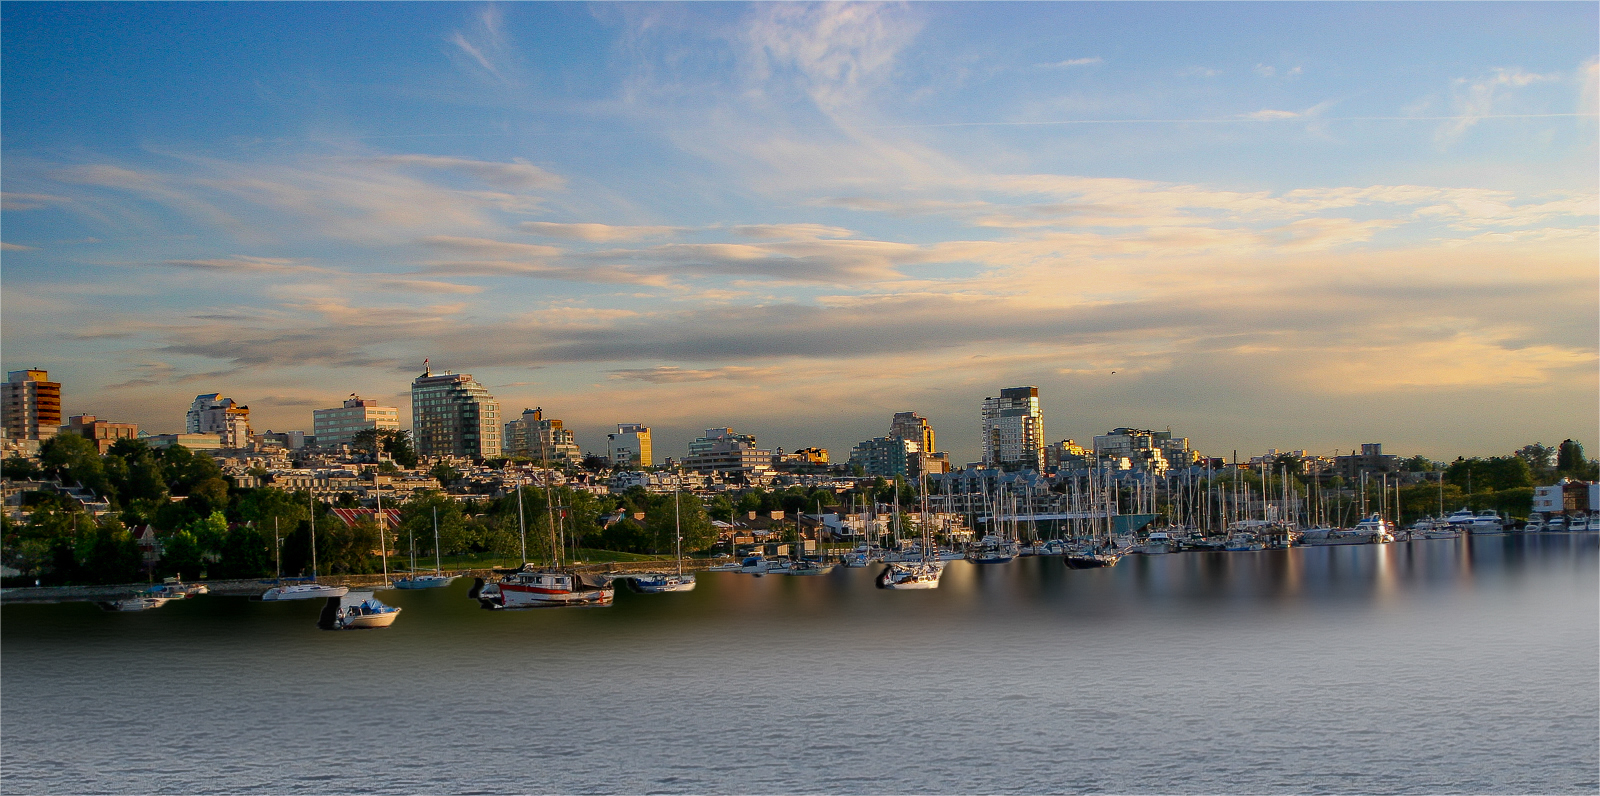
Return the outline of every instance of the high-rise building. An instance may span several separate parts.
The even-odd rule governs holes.
[[[919,443],[896,436],[876,438],[858,443],[851,451],[849,463],[854,466],[860,466],[864,475],[907,479],[917,477],[920,473],[922,453]]]
[[[37,440],[48,439],[56,435],[62,422],[61,397],[61,384],[48,380],[48,372],[39,368],[9,372],[7,380],[0,388],[0,409],[4,409],[1,422],[11,440]]]
[[[616,433],[608,434],[607,456],[614,465],[624,465],[641,468],[653,466],[653,459],[650,429],[642,424],[619,424]]]
[[[564,428],[562,420],[552,418],[548,419],[542,417],[542,408],[525,409],[519,419],[506,423],[504,427],[504,453],[508,455],[555,463],[562,462],[579,463],[583,457],[572,431]]]
[[[426,371],[413,381],[412,388],[414,442],[419,456],[447,456],[472,459],[500,457],[502,449],[499,404],[488,391],[468,374],[443,373],[438,376]]]
[[[736,433],[730,428],[707,429],[705,435],[690,444],[689,453],[682,462],[690,471],[754,474],[768,473],[772,468],[772,451],[755,449],[756,439],[753,435]]]
[[[934,431],[928,423],[926,419],[914,412],[897,412],[892,416],[890,438],[901,439],[916,443],[918,447],[917,459],[912,463],[910,475],[915,478],[924,473],[941,473],[950,471],[948,454],[936,450]]]
[[[379,406],[377,400],[361,398],[354,393],[338,408],[313,410],[314,429],[313,433],[319,446],[330,448],[353,443],[355,436],[365,430],[399,430],[398,408]]]
[[[1037,386],[1004,388],[998,397],[985,397],[982,408],[983,422],[984,462],[986,466],[1012,470],[1024,469],[1043,471],[1044,433]]]
[[[223,448],[245,448],[253,440],[249,422],[249,408],[219,393],[197,395],[187,412],[185,432],[191,434],[218,434]]]

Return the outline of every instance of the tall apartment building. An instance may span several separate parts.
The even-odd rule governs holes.
[[[223,448],[245,448],[252,442],[252,434],[249,423],[249,408],[219,393],[197,395],[186,414],[185,434],[218,434]]]
[[[572,431],[564,428],[562,420],[552,418],[548,419],[542,417],[542,408],[525,409],[519,419],[506,423],[504,427],[504,455],[522,457],[554,463],[564,462],[579,463],[583,457]]]
[[[418,456],[448,456],[473,459],[495,458],[501,455],[502,443],[499,404],[488,391],[468,374],[443,373],[438,376],[426,371],[413,381],[411,390],[413,407],[413,436]]]
[[[356,434],[369,429],[399,431],[398,407],[380,407],[375,399],[363,399],[353,393],[339,408],[313,410],[313,434],[319,446],[331,448],[353,443]]]
[[[756,449],[756,439],[753,435],[736,433],[730,428],[707,429],[705,435],[690,444],[689,453],[683,461],[684,467],[695,472],[711,472],[757,474],[768,473],[772,468],[773,451]]]
[[[7,437],[12,440],[43,440],[55,436],[62,423],[61,384],[48,380],[48,372],[39,368],[9,372],[7,380],[0,388],[0,408],[3,412],[0,422],[5,428]]]
[[[136,439],[138,435],[138,425],[129,423],[116,423],[98,419],[92,415],[72,416],[61,431],[83,436],[95,443],[100,454],[105,455],[117,439]]]
[[[896,436],[876,438],[858,443],[851,451],[849,463],[854,466],[860,466],[864,475],[909,479],[919,477],[922,453],[919,443]]]
[[[1025,469],[1042,472],[1044,464],[1044,433],[1037,386],[1004,388],[998,397],[985,397],[982,407],[984,456],[984,465],[1009,470]]]
[[[897,412],[892,416],[890,438],[901,439],[913,442],[918,445],[918,460],[913,464],[911,476],[917,477],[924,473],[939,473],[948,472],[950,468],[948,454],[936,450],[935,433],[925,418],[914,412]]]
[[[650,429],[642,424],[619,424],[616,433],[607,434],[607,456],[614,465],[624,465],[640,468],[653,466],[653,456]]]

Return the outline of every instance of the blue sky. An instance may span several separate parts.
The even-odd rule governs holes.
[[[826,446],[842,459],[854,441],[885,433],[892,411],[926,413],[957,462],[978,457],[977,404],[1006,385],[1039,384],[1050,439],[1082,439],[1115,426],[1171,427],[1208,452],[1304,447],[1323,454],[1377,440],[1400,452],[1488,454],[1597,433],[1596,5],[1583,3],[510,4],[6,4],[3,15],[3,356],[7,367],[44,366],[64,383],[66,409],[175,430],[193,394],[220,391],[251,405],[256,429],[308,428],[310,412],[354,391],[399,403],[422,360],[479,377],[512,413],[534,405],[568,421],[591,450],[617,421],[653,425],[664,455],[678,455],[699,429],[730,424],[776,447]]]

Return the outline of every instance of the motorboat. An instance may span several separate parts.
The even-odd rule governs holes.
[[[1173,552],[1177,542],[1169,533],[1160,531],[1154,531],[1147,536],[1143,544],[1135,548],[1133,552],[1144,554],[1164,554]]]
[[[1547,532],[1560,532],[1570,530],[1567,519],[1564,515],[1558,514],[1547,516],[1544,521],[1543,530]]]
[[[646,573],[629,576],[625,579],[628,585],[632,590],[642,593],[660,593],[693,591],[696,586],[695,574],[689,573],[679,573],[675,574],[661,573]]]
[[[299,600],[338,597],[346,595],[349,591],[348,586],[329,586],[316,583],[301,583],[282,586],[276,586],[266,591],[260,598],[264,601],[276,601]]]
[[[1265,546],[1259,541],[1255,535],[1246,533],[1240,533],[1229,537],[1224,543],[1224,550],[1230,552],[1262,551]]]
[[[1007,563],[1017,557],[1019,550],[1017,542],[994,535],[987,535],[977,544],[969,547],[964,556],[967,561],[977,564],[986,564]]]
[[[605,576],[580,573],[564,569],[540,568],[526,565],[523,569],[511,573],[494,582],[474,586],[474,595],[483,606],[490,608],[516,608],[582,605],[609,605],[614,601],[615,585]]]
[[[1502,533],[1505,527],[1504,521],[1497,512],[1490,510],[1481,511],[1475,514],[1468,508],[1464,507],[1449,516],[1446,521],[1455,528],[1468,530],[1473,534]]]
[[[944,563],[936,560],[913,562],[890,562],[874,581],[879,588],[894,590],[929,589],[937,589],[944,567]]]
[[[827,574],[835,568],[835,564],[829,564],[818,558],[801,558],[790,565],[785,573],[794,576],[813,576]]]
[[[115,612],[129,612],[150,610],[164,606],[168,602],[178,598],[157,596],[140,595],[116,600],[98,602],[98,605],[105,610]]]
[[[403,609],[387,605],[376,599],[372,592],[351,592],[344,595],[328,598],[317,624],[324,630],[346,630],[379,628],[391,626]]]
[[[1580,532],[1592,530],[1600,528],[1587,514],[1581,514],[1570,519],[1565,528],[1569,531]]]
[[[204,584],[185,584],[178,578],[165,578],[161,584],[153,585],[146,589],[141,596],[181,599],[209,593],[209,588]]]

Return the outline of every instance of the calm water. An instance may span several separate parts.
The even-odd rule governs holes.
[[[270,604],[209,596],[141,614],[107,614],[88,604],[4,606],[0,660],[0,787],[7,792],[629,792],[701,793],[1131,792],[1596,793],[1600,786],[1600,548],[1594,533],[1258,552],[1131,557],[1112,570],[1066,571],[1058,558],[982,567],[953,563],[937,592],[883,592],[870,585],[876,568],[807,579],[702,573],[696,593],[618,596],[614,608],[489,612],[465,598],[466,582],[437,592],[383,592],[406,612],[390,630],[331,633],[313,627],[320,604]]]

